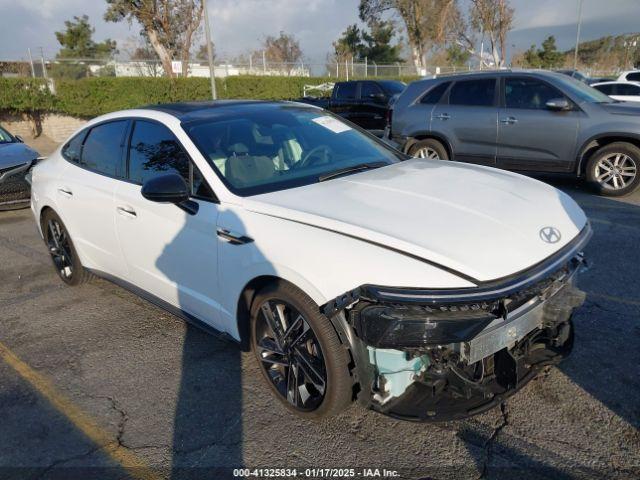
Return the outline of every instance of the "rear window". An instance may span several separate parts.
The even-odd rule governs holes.
[[[494,106],[496,82],[494,78],[488,79],[467,80],[455,82],[451,90],[449,96],[449,104],[454,105],[477,106]]]
[[[438,103],[449,86],[451,82],[444,82],[434,87],[425,94],[421,99],[420,103],[427,104],[434,104]]]
[[[82,149],[81,164],[86,167],[97,172],[112,176],[122,176],[122,150],[125,133],[129,121],[123,120],[121,121],[115,121],[99,125],[91,129],[89,133]]]
[[[629,81],[640,81],[640,72],[635,72],[627,74],[626,79]]]

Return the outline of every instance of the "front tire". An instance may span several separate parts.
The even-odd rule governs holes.
[[[587,180],[592,184],[599,194],[607,196],[623,196],[631,193],[639,187],[640,181],[640,149],[632,144],[624,142],[614,142],[599,149],[592,155],[587,164],[586,172]]]
[[[409,155],[418,158],[436,160],[449,160],[449,155],[442,143],[437,140],[429,138],[418,142],[411,146],[409,150]]]
[[[349,370],[349,354],[340,341],[329,319],[320,313],[317,305],[303,292],[287,282],[280,281],[266,287],[257,294],[251,309],[251,341],[256,360],[265,380],[279,401],[290,411],[303,418],[318,419],[336,415],[347,407],[352,401],[352,382]]]
[[[41,219],[41,225],[43,236],[56,271],[64,283],[73,286],[78,285],[92,279],[92,274],[83,267],[67,229],[61,219],[54,211],[49,209],[44,212]]]

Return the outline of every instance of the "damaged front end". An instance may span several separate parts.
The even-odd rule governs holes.
[[[576,239],[542,264],[509,279],[460,290],[426,290],[363,286],[325,306],[324,311],[338,326],[354,357],[358,401],[369,408],[397,418],[418,421],[443,421],[464,418],[490,409],[523,386],[544,366],[557,363],[571,352],[573,341],[572,311],[584,302],[585,294],[576,287],[576,275],[585,264],[581,251],[591,236],[591,230],[588,225]]]

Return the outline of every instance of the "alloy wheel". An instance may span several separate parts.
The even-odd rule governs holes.
[[[635,179],[637,172],[637,168],[636,163],[632,157],[623,153],[613,153],[601,158],[597,163],[595,167],[595,177],[598,183],[604,188],[610,190],[619,190],[627,187]]]
[[[54,219],[50,219],[47,223],[47,244],[54,263],[61,277],[68,279],[73,275],[73,258],[71,254],[71,250],[67,233],[60,223]]]
[[[440,160],[440,157],[436,150],[430,147],[423,147],[416,151],[414,155],[415,158],[419,158],[436,160]]]
[[[273,299],[264,302],[260,307],[256,325],[256,346],[261,365],[277,391],[294,408],[303,411],[312,411],[319,407],[325,395],[327,380],[327,370],[320,344],[313,330],[305,318],[295,307],[281,300]]]

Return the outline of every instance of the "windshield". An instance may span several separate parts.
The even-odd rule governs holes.
[[[558,75],[555,79],[558,83],[581,101],[591,103],[611,103],[615,101],[603,93],[588,85],[574,78],[564,75]]]
[[[231,191],[242,196],[253,195],[305,185],[335,177],[335,172],[344,170],[343,175],[358,172],[352,167],[375,168],[401,161],[401,154],[324,111],[295,105],[261,105],[248,107],[230,114],[185,125],[185,130]]]
[[[13,143],[14,139],[13,138],[7,131],[0,127],[0,144],[5,143]]]
[[[395,81],[380,81],[379,83],[385,91],[390,95],[394,95],[402,93],[407,86],[403,82]]]

